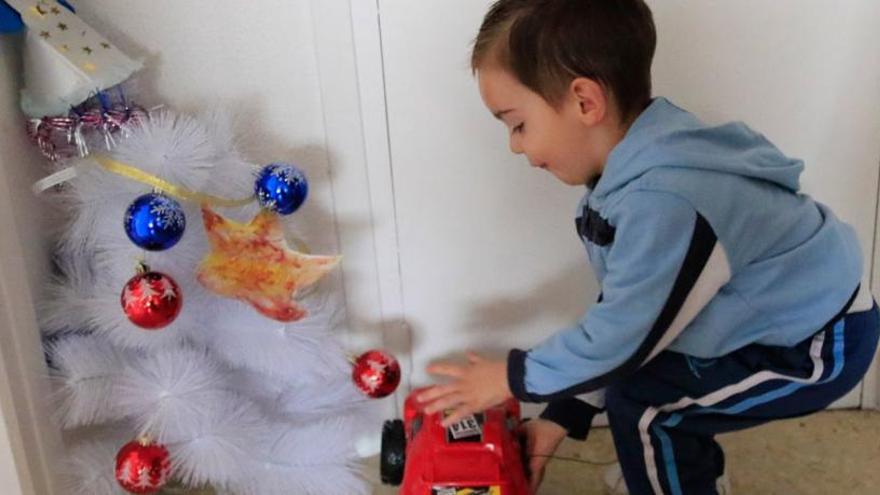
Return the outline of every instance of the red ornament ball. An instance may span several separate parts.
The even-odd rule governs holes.
[[[123,289],[121,296],[121,303],[124,311],[131,322],[140,327],[149,330],[154,330],[162,328],[173,322],[180,312],[182,305],[182,294],[178,285],[171,277],[158,272],[146,271],[135,276],[128,281]]]
[[[393,355],[381,350],[370,350],[358,357],[354,364],[352,375],[353,380],[359,389],[371,398],[382,398],[392,394],[400,383],[401,375],[401,370],[398,362]]]
[[[171,467],[168,450],[162,445],[141,440],[137,440],[124,445],[117,454],[115,475],[118,482],[126,491],[136,494],[152,494],[157,492],[167,483]]]

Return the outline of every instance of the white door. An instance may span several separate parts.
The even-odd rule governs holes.
[[[412,327],[413,379],[418,386],[428,380],[423,369],[428,362],[470,348],[501,351],[512,346],[528,347],[576,319],[599,292],[573,228],[572,215],[582,189],[560,185],[547,174],[530,168],[524,159],[509,154],[505,131],[483,108],[468,68],[469,46],[490,1],[458,0],[378,0],[390,158],[396,215],[404,315]],[[830,2],[815,0],[708,2],[700,0],[665,2],[650,1],[660,36],[654,68],[655,94],[666,96],[710,122],[743,120],[769,137],[787,154],[804,159],[808,165],[802,181],[807,192],[829,205],[860,232],[864,253],[872,253],[877,194],[880,123],[880,61],[876,21],[880,16],[880,3],[870,0]],[[856,390],[838,405],[858,406],[861,390]],[[353,3],[357,32],[375,28],[358,26],[358,13],[372,8]],[[366,65],[376,56],[369,53],[357,63]]]

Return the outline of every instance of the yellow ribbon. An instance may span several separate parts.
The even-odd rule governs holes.
[[[243,206],[255,200],[255,196],[236,200],[232,200],[192,191],[164,180],[134,167],[104,156],[95,155],[91,157],[106,170],[119,175],[151,186],[167,194],[182,200],[223,207],[238,207]],[[287,234],[286,238],[294,243],[299,251],[306,254],[311,254],[310,248],[306,242],[293,235]]]
[[[106,170],[116,174],[148,185],[178,199],[216,206],[225,207],[238,207],[246,205],[255,200],[255,196],[235,200],[222,198],[189,190],[185,188],[171,183],[163,179],[121,162],[102,156],[91,156],[94,160]]]

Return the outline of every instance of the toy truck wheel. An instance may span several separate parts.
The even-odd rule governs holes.
[[[406,442],[404,425],[401,419],[386,421],[383,426],[381,451],[380,460],[380,472],[382,483],[396,486],[401,483],[404,475]]]

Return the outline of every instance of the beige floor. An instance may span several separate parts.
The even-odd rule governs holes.
[[[738,495],[880,495],[880,412],[843,411],[822,413],[803,419],[782,421],[745,431],[719,437],[727,453],[733,492]],[[568,461],[552,460],[539,495],[604,495],[601,477],[603,467]],[[615,456],[609,430],[603,428],[593,430],[587,442],[565,441],[557,455],[604,463],[614,460]],[[378,479],[377,461],[374,457],[368,465],[368,477],[372,480]],[[396,493],[394,488],[377,486],[375,495],[389,495]]]

